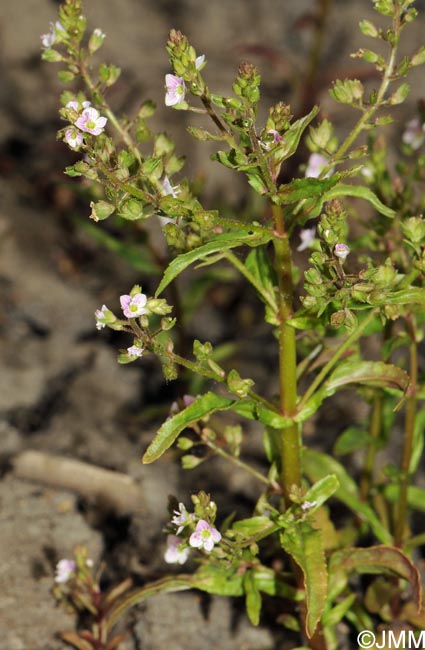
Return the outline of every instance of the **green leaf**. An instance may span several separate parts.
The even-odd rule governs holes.
[[[425,488],[420,487],[412,485],[408,487],[408,493],[407,498],[409,507],[416,510],[420,511],[425,512]],[[399,485],[387,485],[384,490],[384,493],[387,499],[393,503],[397,503],[399,498]]]
[[[330,376],[313,396],[309,399],[296,418],[297,421],[302,421],[310,417],[320,406],[325,399],[333,394],[339,389],[343,388],[349,384],[357,384],[383,388],[395,388],[406,392],[409,385],[409,377],[405,371],[392,364],[387,364],[383,362],[359,361],[354,361],[349,360],[340,363]]]
[[[326,194],[323,201],[328,201],[335,198],[350,196],[363,199],[367,201],[380,213],[392,219],[395,215],[395,211],[382,203],[378,197],[367,187],[359,185],[343,184],[339,184],[331,189]]]
[[[150,444],[143,457],[142,462],[146,464],[151,463],[158,459],[174,442],[182,431],[187,427],[208,416],[217,411],[229,410],[236,402],[228,398],[222,397],[211,392],[208,392],[198,398],[186,408],[174,416],[165,421]]]
[[[258,246],[250,252],[245,261],[245,266],[250,274],[254,277],[258,284],[262,286],[261,298],[270,305],[274,305],[277,310],[275,291],[277,284],[276,276],[270,257],[265,246]]]
[[[245,592],[246,598],[245,598],[247,614],[252,625],[256,626],[259,624],[262,601],[261,596],[254,577],[252,570],[247,570],[244,575],[243,584]]]
[[[333,495],[354,512],[358,516],[369,524],[374,534],[380,542],[388,544],[392,542],[392,537],[388,530],[384,527],[372,509],[364,502],[360,499],[357,485],[345,469],[338,461],[323,453],[312,450],[305,450],[303,454],[303,464],[305,473],[311,481],[316,482],[330,474],[334,474],[337,478],[339,482],[339,487]]]
[[[156,292],[156,296],[160,295],[171,282],[190,265],[198,260],[202,260],[208,255],[244,245],[253,246],[259,246],[271,240],[274,234],[270,233],[263,233],[253,232],[249,230],[245,230],[237,232],[227,233],[216,236],[207,243],[187,253],[182,254],[177,257],[169,264],[159,285]]]
[[[341,179],[341,175],[337,173],[328,178],[321,179],[310,177],[294,180],[288,184],[279,186],[278,192],[279,204],[288,205],[306,199],[311,199],[323,196],[323,195],[331,190]]]
[[[326,396],[331,395],[338,389],[347,385],[353,383],[383,388],[388,387],[397,388],[405,392],[409,385],[410,380],[408,374],[403,370],[395,365],[382,362],[362,361],[353,361],[347,360],[339,365],[333,372],[325,383],[324,388]]]
[[[137,270],[152,275],[159,275],[160,270],[156,263],[152,260],[149,250],[142,246],[138,247],[132,244],[120,241],[106,231],[89,222],[83,220],[77,219],[80,228],[87,232],[90,237],[108,250],[116,254]]]
[[[346,429],[337,439],[332,452],[336,455],[344,455],[349,454],[362,448],[372,442],[372,439],[369,433],[363,429],[354,426]]]
[[[367,548],[357,548],[343,549],[335,552],[330,559],[329,568],[329,574],[333,579],[333,574],[337,575],[343,573],[349,574],[353,572],[360,574],[385,574],[402,578],[406,580],[410,583],[413,594],[413,598],[419,611],[421,607],[421,600],[422,592],[420,575],[418,570],[401,550],[394,547],[381,545]]]
[[[243,574],[237,572],[237,569],[227,567],[208,564],[200,567],[192,577],[191,581],[192,586],[203,591],[211,594],[215,594],[223,596],[241,596],[244,594],[243,579]]]
[[[384,304],[399,304],[397,305],[414,304],[425,305],[425,288],[419,287],[411,287],[406,289],[392,292],[385,296]]]
[[[302,135],[304,131],[318,113],[319,111],[319,106],[314,106],[310,113],[302,118],[294,122],[284,134],[276,150],[275,156],[278,161],[281,162],[293,155],[297,149]]]
[[[259,421],[266,425],[276,429],[282,429],[293,425],[294,419],[282,415],[272,410],[255,403],[251,400],[240,400],[233,405],[233,410],[237,413],[248,419]]]
[[[283,548],[295,561],[303,572],[306,594],[306,606],[307,610],[306,621],[306,633],[309,638],[313,635],[325,608],[327,595],[327,570],[323,542],[323,533],[306,522],[286,528],[280,535],[280,540]]]
[[[334,494],[339,489],[339,481],[335,473],[319,479],[312,487],[311,486],[303,497],[303,502],[309,502],[310,504],[314,504],[314,509],[318,508]]]

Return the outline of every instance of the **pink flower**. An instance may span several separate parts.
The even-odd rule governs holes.
[[[308,228],[301,230],[299,234],[301,241],[300,245],[295,249],[298,251],[303,251],[310,247],[311,243],[315,240],[316,228],[313,226],[312,228]]]
[[[70,578],[72,574],[76,569],[76,561],[67,559],[62,559],[57,563],[56,567],[55,582],[59,584],[63,584],[67,582]]]
[[[77,151],[83,142],[83,136],[81,132],[74,128],[70,127],[65,131],[64,140],[69,146],[71,148]]]
[[[211,552],[215,544],[220,542],[221,538],[221,534],[212,526],[206,521],[201,519],[198,522],[194,533],[190,536],[189,541],[190,546],[201,549],[203,548],[206,552]]]
[[[102,133],[107,122],[107,118],[100,115],[99,111],[92,107],[86,107],[82,112],[74,124],[80,129],[85,132],[89,133],[96,136]]]
[[[137,357],[141,357],[143,353],[144,349],[135,345],[134,345],[127,348],[127,352],[129,356]]]
[[[125,295],[120,296],[120,302],[124,315],[128,318],[135,318],[140,316],[146,313],[145,306],[147,302],[147,298],[145,294],[137,293],[133,296]]]
[[[324,156],[320,154],[316,153],[312,153],[309,158],[306,169],[305,173],[305,177],[319,178],[323,169],[329,164],[329,160]],[[323,177],[325,178],[330,176],[333,172],[333,169],[327,172]]]
[[[184,101],[185,96],[186,88],[183,78],[168,73],[165,77],[166,87],[166,91],[165,102],[166,106],[173,106],[179,104]]]
[[[107,305],[103,305],[101,309],[95,311],[96,323],[96,328],[99,330],[105,327],[106,325],[105,320],[107,316],[105,312],[110,311],[106,306]]]
[[[176,564],[176,563],[181,565],[185,563],[189,555],[190,549],[186,547],[182,547],[183,540],[179,537],[174,535],[167,535],[167,548],[164,555],[164,559],[166,563],[172,564]]]
[[[266,132],[274,137],[273,138],[274,143],[279,142],[282,140],[282,137],[276,129],[271,129]]]
[[[419,118],[415,118],[406,123],[406,128],[402,136],[402,142],[407,145],[408,145],[414,150],[419,149],[425,140],[425,136],[422,125]]]
[[[345,244],[341,243],[339,243],[335,245],[334,250],[334,255],[344,261],[348,255],[350,251],[349,247]]]

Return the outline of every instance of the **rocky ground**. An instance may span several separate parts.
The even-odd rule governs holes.
[[[56,18],[57,2],[45,0],[17,0],[0,4],[1,61],[0,108],[0,436],[1,483],[0,606],[0,650],[59,650],[64,647],[56,632],[74,627],[74,618],[56,607],[50,592],[57,559],[69,556],[76,543],[85,544],[95,562],[108,561],[110,579],[132,575],[136,581],[164,573],[162,528],[167,519],[167,497],[171,492],[187,503],[192,486],[215,490],[214,497],[225,512],[254,498],[256,488],[236,475],[231,477],[230,497],[225,495],[222,483],[228,480],[226,469],[219,463],[184,477],[173,455],[153,466],[141,466],[139,457],[154,433],[157,420],[145,416],[150,409],[165,410],[179,389],[164,383],[153,361],[118,367],[115,357],[120,338],[95,331],[93,313],[103,303],[119,306],[117,298],[136,282],[153,283],[115,255],[108,252],[78,226],[76,219],[86,219],[88,208],[61,170],[74,159],[62,143],[55,142],[59,87],[54,66],[40,62],[40,36]],[[250,58],[259,65],[264,79],[265,104],[287,98],[291,82],[300,74],[312,38],[307,14],[314,4],[312,0],[242,0],[206,2],[197,0],[86,0],[89,24],[106,32],[105,58],[123,67],[123,76],[110,98],[116,108],[132,113],[142,98],[151,97],[159,103],[157,126],[169,130],[189,157],[188,173],[199,173],[206,179],[205,200],[239,204],[240,186],[230,174],[212,167],[203,150],[189,142],[184,130],[186,116],[163,108],[163,75],[169,70],[164,45],[170,27],[182,29],[209,61],[209,76],[218,92],[228,88],[240,59]],[[254,629],[231,603],[218,597],[205,602],[196,594],[178,594],[153,598],[130,619],[131,634],[125,650],[197,649],[256,650],[283,648],[281,636],[266,626]],[[31,471],[13,463],[18,455],[30,451],[56,455],[131,476],[122,502],[111,504],[111,491],[104,486],[94,495],[87,485],[74,485],[44,469],[37,482],[27,480]],[[365,42],[355,28],[359,19],[372,13],[369,0],[335,0],[330,19],[329,37],[323,51],[323,78],[350,63],[348,53]],[[199,338],[226,339],[230,314],[241,323],[255,321],[243,301],[235,301],[241,286],[214,295],[206,310],[195,318],[191,328]],[[425,2],[417,3],[424,13],[411,32],[409,48],[421,45],[425,18]],[[412,100],[399,113],[408,120],[423,89],[418,75]],[[339,110],[330,105],[325,93],[318,94],[340,129],[346,128]],[[258,371],[259,382],[273,381],[268,372]],[[166,610],[167,624],[161,621]]]

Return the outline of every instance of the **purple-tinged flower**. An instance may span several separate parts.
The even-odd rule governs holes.
[[[132,296],[128,295],[124,295],[120,296],[120,302],[124,315],[128,318],[135,318],[147,313],[147,311],[145,308],[147,302],[147,298],[145,294],[141,293],[137,293]]]
[[[51,48],[53,44],[57,41],[58,36],[58,32],[65,31],[63,27],[59,21],[54,24],[50,22],[50,28],[49,32],[40,36],[43,48]]]
[[[137,357],[141,357],[143,353],[144,349],[135,345],[134,345],[127,348],[127,352],[129,356]]]
[[[165,102],[166,106],[173,106],[179,104],[183,102],[185,97],[186,88],[183,78],[168,73],[165,77],[166,87],[166,91]]]
[[[174,198],[177,198],[177,196],[180,192],[181,191],[178,185],[174,186],[172,186],[170,181],[167,175],[165,175],[162,182],[162,187],[164,196],[166,196],[170,195]]]
[[[205,60],[205,54],[198,56],[195,61],[195,66],[198,71],[201,67],[203,67]]]
[[[350,251],[349,247],[345,244],[341,243],[339,243],[335,245],[334,250],[334,255],[343,261],[345,261],[346,258],[350,252]]]
[[[425,136],[423,126],[418,118],[415,118],[406,123],[406,128],[402,136],[402,142],[410,147],[414,150],[419,149],[425,140]]]
[[[305,172],[305,177],[319,178],[323,169],[328,166],[329,160],[324,156],[320,154],[316,153],[312,153],[309,158]],[[333,169],[331,169],[322,177],[324,178],[328,177],[333,173]]]
[[[206,521],[201,519],[198,522],[194,533],[189,537],[189,545],[195,548],[203,549],[208,552],[211,552],[215,544],[220,542],[221,538],[219,531],[212,526]]]
[[[83,137],[82,133],[73,127],[70,127],[65,131],[64,140],[69,146],[71,148],[75,150],[79,149],[83,142]]]
[[[67,559],[62,559],[57,563],[56,567],[55,578],[55,583],[62,584],[67,583],[73,573],[76,569],[76,561]]]
[[[186,547],[182,547],[183,540],[179,537],[174,535],[167,535],[167,547],[164,555],[164,559],[166,563],[171,564],[178,564],[182,565],[187,561],[190,551],[190,549]]]
[[[303,251],[310,247],[315,238],[316,228],[313,226],[312,228],[308,228],[301,230],[299,234],[301,241],[300,245],[295,249],[298,251]]]
[[[269,134],[273,136],[273,142],[276,143],[281,141],[282,140],[282,136],[280,134],[276,129],[270,129],[266,132]]]
[[[175,415],[185,408],[187,407],[194,402],[196,398],[191,395],[183,395],[181,401],[183,404],[181,407],[178,402],[179,401],[176,401],[172,402],[170,409],[170,416]],[[184,504],[179,504],[182,505]]]
[[[82,112],[74,124],[80,129],[85,132],[89,133],[96,136],[102,133],[107,122],[107,118],[100,115],[99,111],[92,107],[86,107]]]
[[[106,312],[111,310],[109,310],[106,306],[107,305],[103,305],[102,308],[95,311],[96,323],[96,328],[99,330],[103,329],[106,325],[105,320],[107,317]]]
[[[178,536],[184,528],[188,525],[194,521],[194,515],[188,512],[184,504],[181,501],[178,506],[178,510],[174,510],[174,516],[171,520],[171,524],[178,526],[178,527],[176,532]]]

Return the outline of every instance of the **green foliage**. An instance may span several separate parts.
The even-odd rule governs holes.
[[[176,443],[184,469],[191,469],[217,456],[253,477],[257,491],[251,517],[232,513],[224,521],[216,504],[205,491],[192,495],[193,512],[170,500],[169,540],[179,538],[169,554],[185,562],[188,552],[197,553],[199,565],[193,574],[167,577],[128,593],[127,581],[103,595],[81,550],[77,553],[77,567],[69,583],[55,589],[59,600],[95,617],[92,633],[69,633],[62,638],[80,650],[111,650],[121,644],[121,636],[109,638],[112,627],[127,609],[158,592],[195,588],[209,593],[244,598],[248,617],[254,626],[260,623],[263,594],[287,600],[280,622],[299,634],[312,650],[338,648],[337,627],[341,621],[355,630],[378,629],[381,622],[420,629],[423,624],[420,575],[406,552],[425,543],[421,532],[407,543],[409,509],[424,510],[424,489],[413,483],[423,452],[425,380],[418,350],[423,340],[425,293],[424,155],[419,151],[425,142],[423,105],[402,133],[398,160],[388,166],[389,154],[381,130],[399,115],[391,109],[407,99],[410,87],[404,79],[410,68],[425,63],[425,47],[401,57],[397,52],[403,29],[417,17],[412,0],[373,0],[380,26],[363,19],[359,28],[365,36],[385,42],[386,56],[365,47],[351,55],[373,66],[373,88],[367,90],[359,79],[336,80],[329,92],[335,102],[358,109],[360,115],[346,134],[336,135],[330,116],[317,122],[319,106],[294,119],[289,105],[279,100],[259,121],[260,73],[252,63],[240,64],[229,96],[210,91],[203,73],[206,63],[183,33],[172,29],[166,46],[173,74],[167,77],[166,104],[183,111],[201,113],[213,126],[188,126],[188,131],[197,141],[219,143],[211,157],[232,172],[241,172],[252,190],[245,210],[230,218],[228,205],[214,211],[203,206],[198,183],[181,176],[184,161],[167,133],[156,133],[151,121],[156,105],[145,100],[133,118],[115,114],[105,92],[119,79],[120,69],[114,64],[96,61],[105,37],[99,29],[86,36],[86,21],[80,0],[65,0],[59,11],[59,20],[43,38],[43,59],[61,63],[60,81],[72,85],[62,94],[60,116],[67,124],[57,136],[83,157],[64,171],[70,178],[83,178],[93,221],[83,227],[94,240],[120,256],[140,272],[160,277],[154,297],[143,293],[140,284],[121,296],[122,318],[105,306],[96,311],[96,327],[121,331],[131,343],[118,354],[119,363],[133,363],[150,354],[158,359],[167,382],[178,378],[180,367],[192,375],[193,394],[179,397],[143,455],[143,463],[153,463]],[[209,341],[193,340],[193,357],[187,356],[187,323],[215,283],[232,283],[238,273],[265,306],[265,332],[273,332],[277,340],[275,364],[264,354],[269,383],[246,376],[242,362],[232,369],[231,357],[245,348],[239,338],[213,346]],[[317,415],[338,408],[336,394],[343,390],[363,404],[360,415],[325,427]],[[402,427],[402,449],[400,464],[380,471],[377,456]],[[263,439],[264,457],[254,466],[246,453],[247,419]],[[157,249],[145,222],[159,217],[168,250]],[[316,449],[325,433],[335,455],[345,456],[346,468],[330,454],[311,448],[309,435],[317,426]],[[321,165],[305,178],[304,144]],[[375,575],[366,586],[349,580],[352,573]],[[295,254],[294,236],[309,221]],[[173,282],[173,307],[162,297]],[[409,595],[394,578],[410,583]],[[241,340],[246,326],[235,319]],[[300,253],[300,273],[292,260]],[[307,265],[303,259],[305,247],[310,251]],[[99,229],[108,218],[108,231]],[[366,133],[367,145],[357,141]]]

